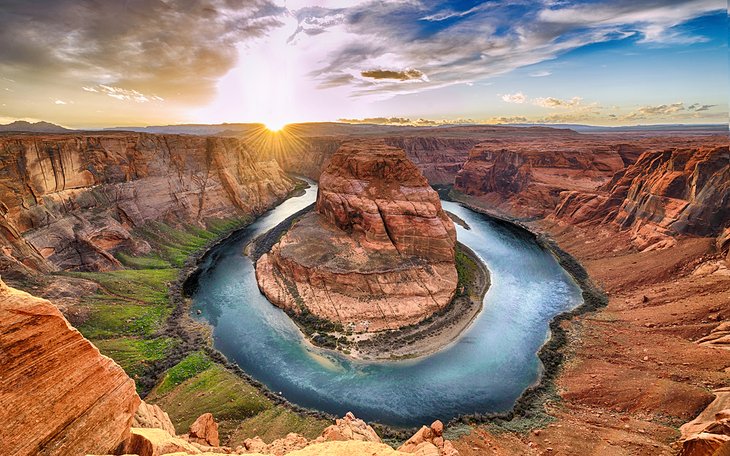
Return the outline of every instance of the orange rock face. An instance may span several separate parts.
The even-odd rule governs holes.
[[[680,148],[644,153],[635,164],[616,174],[610,182],[596,192],[566,192],[556,209],[555,216],[572,224],[613,223],[620,230],[629,230],[638,248],[663,247],[673,243],[672,237],[683,234],[706,236],[719,236],[718,247],[722,250],[724,246],[723,230],[730,224],[730,151],[725,147]]]
[[[402,151],[381,143],[369,144],[358,143],[345,145],[340,148],[321,177],[316,212],[308,214],[298,221],[269,253],[261,257],[257,264],[257,278],[260,288],[273,304],[299,313],[303,305],[311,313],[322,318],[347,325],[360,332],[393,329],[416,323],[448,305],[456,289],[457,277],[454,261],[455,231],[453,223],[443,211],[438,197],[415,166],[407,159]]]
[[[608,181],[613,174],[623,168],[625,159],[618,146],[610,146],[603,143],[586,140],[565,140],[555,142],[499,142],[495,143],[487,142],[475,146],[470,153],[469,158],[456,177],[455,189],[469,195],[482,197],[505,212],[521,215],[544,215],[552,211],[559,200],[560,192],[567,189],[582,190],[591,190]]]
[[[120,267],[113,254],[117,250],[144,251],[150,247],[143,241],[133,239],[131,230],[150,221],[204,225],[206,220],[234,217],[261,213],[293,188],[293,184],[274,160],[261,160],[237,139],[127,133],[105,133],[91,135],[75,134],[32,136],[26,135],[0,137],[0,243],[8,248],[0,253],[6,269],[27,267],[33,270],[106,270]]]
[[[61,314],[50,302],[10,288],[0,282],[0,369],[2,376],[0,388],[0,455],[78,455],[113,452],[128,436],[133,417],[140,400],[136,393],[134,383],[116,363],[99,353],[97,349],[67,322]]]

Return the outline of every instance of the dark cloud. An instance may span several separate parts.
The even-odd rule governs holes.
[[[262,35],[280,24],[278,17],[286,12],[267,0],[135,0],[117,1],[65,0],[49,1],[0,0],[0,74],[32,76],[40,80],[53,81],[63,80],[65,85],[76,82],[80,85],[103,84],[190,102],[198,102],[211,94],[215,81],[234,65],[237,55],[236,45],[244,40]]]
[[[377,79],[375,80],[385,79],[405,81],[410,80],[419,80],[424,79],[424,74],[420,71],[416,69],[411,69],[399,71],[393,70],[376,69],[374,70],[361,71],[361,75],[366,78]]]
[[[687,108],[688,110],[696,112],[701,112],[710,110],[712,108],[718,106],[715,104],[704,104],[694,103]]]

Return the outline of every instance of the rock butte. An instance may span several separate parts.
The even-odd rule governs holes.
[[[299,313],[305,309],[316,316],[351,327],[357,332],[369,332],[397,328],[417,323],[448,305],[456,290],[457,276],[454,260],[456,236],[453,223],[441,208],[440,200],[416,166],[406,158],[404,151],[381,143],[343,143],[320,178],[316,210],[299,219],[272,249],[258,260],[256,270],[259,287],[271,302],[280,307]]]

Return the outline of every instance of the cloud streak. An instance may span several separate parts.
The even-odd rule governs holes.
[[[474,81],[509,72],[517,68],[542,62],[585,45],[629,38],[655,44],[691,43],[706,40],[703,36],[675,28],[694,17],[726,9],[726,4],[720,0],[651,0],[636,2],[632,0],[577,2],[545,2],[536,8],[534,2],[516,0],[507,2],[486,2],[476,7],[460,11],[431,2],[363,2],[348,8],[304,8],[295,12],[300,25],[292,40],[328,33],[341,44],[332,54],[326,63],[311,73],[326,87],[349,86],[358,95],[400,94]],[[403,68],[417,68],[429,77],[406,87],[399,78],[386,83],[381,79],[358,78],[354,76],[378,67]],[[539,71],[530,75],[534,77],[547,77],[551,72]]]

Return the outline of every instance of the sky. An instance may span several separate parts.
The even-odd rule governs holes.
[[[727,123],[730,80],[728,72],[728,3],[720,0],[523,0],[434,2],[426,0],[106,0],[0,0],[0,123],[43,120],[74,128],[191,123],[262,122],[274,128],[293,122],[338,121],[431,125],[455,123],[576,123],[598,125],[689,123]]]

